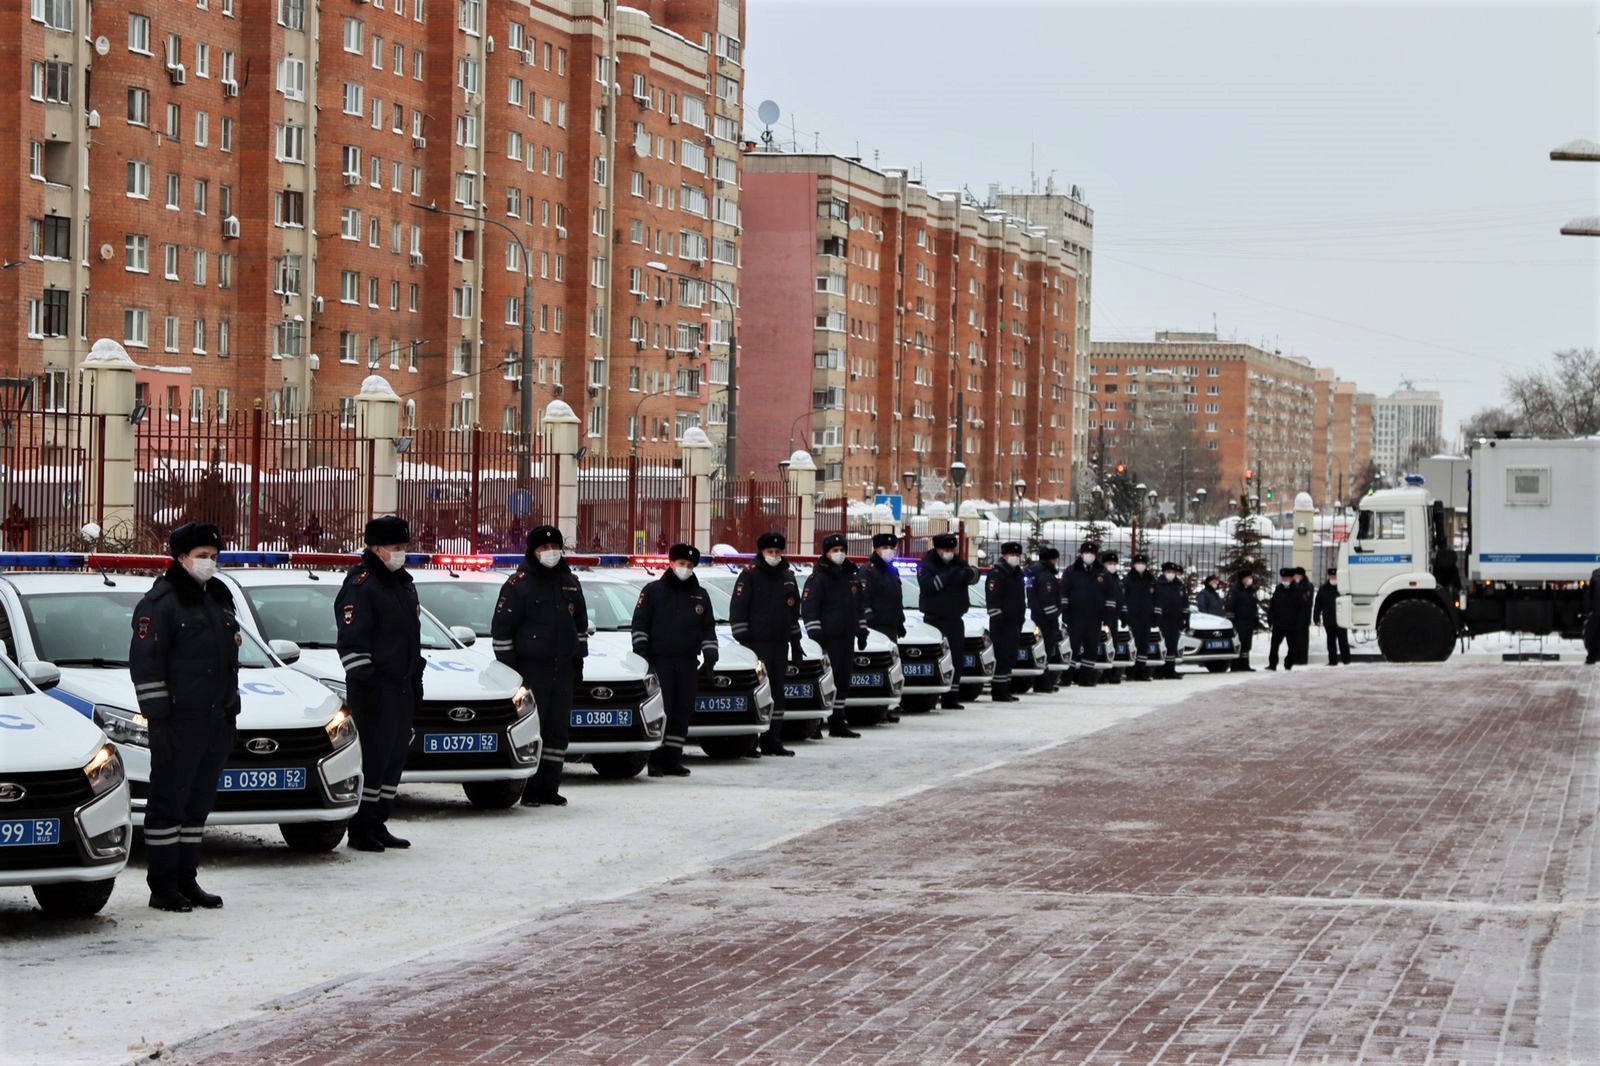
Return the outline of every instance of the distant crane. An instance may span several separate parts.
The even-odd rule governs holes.
[[[1440,384],[1466,384],[1471,382],[1459,379],[1425,378],[1413,378],[1409,376],[1402,376],[1399,380],[1399,386],[1401,390],[1410,391],[1415,391],[1415,386],[1417,382]]]

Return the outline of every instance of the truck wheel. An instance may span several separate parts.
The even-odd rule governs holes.
[[[526,782],[520,778],[515,780],[475,781],[464,782],[461,787],[472,806],[479,809],[494,810],[510,808],[519,801],[525,790]]]
[[[756,736],[752,734],[731,736],[706,737],[697,741],[705,754],[712,759],[732,760],[747,756],[756,750]]]
[[[33,893],[42,910],[51,917],[72,918],[82,918],[94,916],[102,909],[112,895],[115,879],[107,878],[101,881],[42,884],[32,886]]]
[[[1438,662],[1448,659],[1453,649],[1454,639],[1448,617],[1441,607],[1426,600],[1412,599],[1397,603],[1384,612],[1377,629],[1379,647],[1386,660],[1393,662]]]
[[[609,780],[622,780],[634,778],[647,767],[649,752],[626,752],[610,754],[595,754],[588,756],[588,760],[601,778]]]
[[[304,853],[323,853],[333,850],[343,838],[348,824],[347,820],[289,823],[280,823],[278,828],[286,844],[292,851]]]
[[[963,683],[959,687],[961,701],[965,703],[975,702],[981,697],[986,687],[986,683],[975,683],[971,684]]]

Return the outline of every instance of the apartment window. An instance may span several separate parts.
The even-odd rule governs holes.
[[[342,147],[342,173],[347,177],[359,177],[361,173],[361,150],[358,146],[346,145]]]
[[[195,49],[194,72],[197,77],[210,79],[210,45],[202,42],[196,44]]]
[[[181,140],[181,106],[175,103],[167,103],[165,111],[165,134],[169,139]]]
[[[70,64],[53,61],[45,61],[32,63],[32,85],[31,94],[33,99],[51,103],[70,104],[73,69]]]
[[[179,320],[176,316],[169,315],[164,318],[163,325],[163,350],[167,352],[176,352],[178,348]]]
[[[139,234],[130,234],[125,237],[125,271],[137,273],[148,273],[149,236]]]
[[[362,234],[362,218],[360,210],[355,208],[345,207],[340,210],[340,239],[360,241]]]
[[[31,9],[31,16],[33,20],[41,22],[49,28],[59,30],[72,30],[73,0],[32,0]]]
[[[206,284],[207,268],[207,254],[204,250],[196,249],[193,253],[192,261],[193,273],[193,284],[202,287]]]
[[[150,56],[150,18],[144,14],[130,13],[128,17],[128,42],[127,46],[130,51]]]
[[[284,95],[286,99],[301,101],[305,100],[306,82],[306,66],[304,60],[296,58],[284,58],[279,62],[277,76],[277,90]]]
[[[229,321],[223,320],[218,323],[217,330],[217,354],[219,358],[226,358],[230,355],[231,325]],[[226,420],[224,416],[226,408],[225,398],[227,390],[219,390],[218,396],[219,402],[219,420]]]
[[[356,304],[359,299],[359,288],[360,282],[358,273],[354,271],[341,271],[340,302],[348,304]]]
[[[379,338],[375,335],[368,339],[367,348],[367,367],[370,369],[377,369],[380,361],[380,347]]]
[[[147,347],[148,310],[140,308],[124,308],[124,344],[128,346]]]
[[[389,299],[389,310],[394,311],[398,311],[400,302],[400,283],[396,280],[391,280],[390,284]]]
[[[277,157],[281,162],[304,163],[305,135],[305,127],[295,124],[285,124],[278,127],[277,134]]]
[[[219,147],[223,153],[231,152],[233,144],[234,119],[224,116],[221,120],[220,128]]]
[[[179,176],[174,173],[167,173],[165,180],[165,194],[164,203],[166,208],[172,210],[179,210]]]
[[[360,84],[347,82],[343,83],[342,106],[344,113],[359,117],[363,115],[363,107],[364,89]]]
[[[481,0],[459,0],[458,11],[458,29],[473,35],[478,35],[481,24],[482,10]]]
[[[195,114],[193,143],[199,147],[206,147],[209,143],[209,113],[204,111],[199,111]]]
[[[379,307],[380,281],[377,277],[373,276],[368,278],[368,290],[367,297],[368,307],[375,309]]]
[[[28,254],[34,258],[70,259],[70,246],[71,228],[70,219],[54,216],[47,216],[42,219],[29,219],[29,230]]]
[[[304,30],[304,0],[278,0],[278,22],[287,28],[294,30]]]
[[[218,257],[218,288],[223,289],[232,289],[232,270],[233,256],[228,253],[220,253]]]
[[[193,185],[193,201],[195,214],[203,215],[207,214],[209,185],[208,181],[196,179]]]
[[[421,81],[423,77],[423,53],[419,50],[414,50],[412,54],[412,76],[414,80]]]
[[[298,295],[301,291],[302,259],[299,255],[287,254],[277,262],[275,291],[286,296]]]
[[[190,393],[189,417],[191,422],[201,422],[204,404],[204,388],[192,385]]]
[[[371,41],[371,64],[372,68],[381,72],[384,68],[384,60],[385,52],[384,41],[381,36],[374,35]]]
[[[344,17],[343,22],[343,48],[345,52],[360,55],[365,55],[364,38],[364,25],[359,19]]]
[[[298,228],[304,228],[304,193],[297,191],[286,190],[275,193],[275,221],[277,225]]]
[[[524,85],[522,79],[512,76],[508,81],[508,104],[519,107],[523,104],[524,94]]]

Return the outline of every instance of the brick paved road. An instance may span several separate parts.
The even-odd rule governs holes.
[[[183,1062],[1077,1062],[1600,1062],[1600,909],[1595,816],[1600,807],[1600,673],[1565,666],[1313,669],[1220,691],[728,863],[703,876],[530,924],[458,957],[434,958],[356,981],[168,1052]]]

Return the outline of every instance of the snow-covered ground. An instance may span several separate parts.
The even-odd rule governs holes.
[[[569,808],[484,812],[472,811],[455,785],[405,786],[393,827],[415,844],[409,852],[364,855],[343,849],[322,857],[291,854],[271,827],[209,830],[202,884],[227,899],[221,911],[171,915],[147,909],[142,865],[129,868],[100,918],[56,923],[42,918],[26,889],[0,888],[0,1061],[45,1063],[125,1061],[273,1007],[272,1003],[528,921],[552,909],[615,896],[699,870],[730,854],[770,845],[850,814],[1136,717],[1204,688],[1239,683],[1246,675],[1189,675],[1186,680],[1030,695],[1013,705],[971,704],[963,711],[914,716],[855,740],[801,744],[798,757],[722,764],[694,758],[690,779],[602,782],[583,766],[568,774]]]

